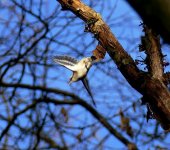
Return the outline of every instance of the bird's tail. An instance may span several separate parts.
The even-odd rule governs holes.
[[[89,87],[88,80],[87,81],[86,77],[83,79],[82,80],[83,84],[85,87],[92,100],[93,105],[96,107],[96,104],[90,89]]]

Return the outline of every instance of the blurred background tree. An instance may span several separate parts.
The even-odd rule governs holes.
[[[141,95],[133,89],[119,71],[108,55],[101,61],[95,64],[91,69],[88,75],[91,89],[97,104],[95,109],[91,103],[90,98],[80,81],[70,86],[67,83],[71,73],[64,68],[57,65],[52,61],[53,56],[58,55],[69,55],[78,59],[91,55],[97,44],[97,40],[89,33],[84,33],[84,23],[69,11],[65,12],[61,11],[61,7],[59,3],[55,1],[39,0],[35,1],[31,0],[1,0],[0,5],[0,85],[0,149],[22,149],[57,149],[61,150],[74,149],[100,149],[104,150],[115,149],[135,149],[136,146],[139,149],[168,149],[170,146],[170,135],[164,131],[155,120],[151,120],[147,123],[146,118],[147,110],[145,106],[141,106]],[[129,6],[127,2],[123,0],[108,1],[98,0],[99,1],[85,0],[86,4],[101,14],[104,20],[109,26],[119,41],[132,57],[140,62],[144,60],[146,56],[144,52],[139,52],[140,37],[143,34],[140,25],[141,20]],[[166,55],[170,46],[162,43],[163,54]],[[142,70],[146,70],[145,64],[142,63],[137,66]],[[166,59],[167,63],[169,59],[167,55]],[[168,71],[168,67],[164,69]]]

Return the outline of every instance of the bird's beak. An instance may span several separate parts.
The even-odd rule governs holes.
[[[92,62],[96,60],[97,58],[94,56],[89,57],[91,58]]]
[[[97,58],[94,56],[89,57],[91,58],[92,64],[92,65],[96,62]]]

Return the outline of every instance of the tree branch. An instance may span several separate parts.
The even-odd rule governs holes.
[[[35,90],[39,90],[47,92],[52,93],[63,95],[66,95],[76,99],[80,99],[80,98],[72,93],[66,92],[67,91],[52,88],[48,88],[41,86],[34,86],[26,84],[14,83],[10,83],[0,82],[0,86],[5,87],[6,87],[21,88]]]
[[[110,56],[114,61],[118,67],[118,68],[125,77],[130,84],[136,89],[138,90],[139,88],[138,82],[140,82],[139,80],[139,76],[141,76],[141,72],[140,71],[137,67],[135,63],[131,57],[123,48],[116,38],[112,33],[110,29],[102,19],[101,16],[89,7],[82,3],[81,1],[77,0],[72,1],[72,2],[70,5],[67,0],[58,0],[58,1],[61,5],[61,6],[70,10],[77,16],[83,20],[87,23],[86,28],[86,32],[87,30],[89,31],[94,34],[94,35],[98,40],[100,45],[107,51]],[[96,48],[97,49],[99,46]]]
[[[143,25],[145,34],[146,35],[142,37],[142,47],[143,47],[145,51],[147,56],[146,57],[146,64],[147,62],[148,71],[151,75],[154,78],[162,80],[163,78],[163,69],[164,71],[163,64],[163,56],[161,52],[160,40],[159,36],[155,33],[154,32],[153,30],[149,28],[145,25]]]

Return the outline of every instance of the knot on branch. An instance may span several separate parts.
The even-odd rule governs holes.
[[[88,20],[87,21],[86,23],[84,32],[89,32],[93,33],[95,38],[98,38],[100,31],[100,26],[104,24],[104,23],[100,14],[98,13],[96,13],[95,16],[94,16]]]

